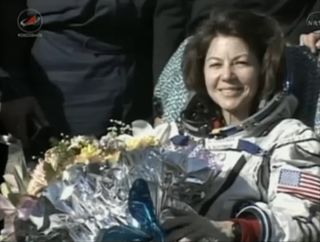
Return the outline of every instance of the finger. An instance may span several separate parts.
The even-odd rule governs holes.
[[[316,48],[319,49],[320,49],[320,39],[318,40],[317,40],[316,44]]]
[[[186,239],[190,237],[193,232],[194,234],[194,227],[192,225],[188,225],[174,230],[170,233],[168,235],[166,239],[166,241],[178,241],[184,238]]]
[[[179,242],[195,242],[200,240],[204,238],[205,238],[205,234],[201,233],[203,232],[197,232],[199,231],[195,230],[186,237],[180,239]]]
[[[315,32],[305,35],[301,35],[302,37],[302,43],[308,47],[309,47],[312,53],[316,53],[317,45],[317,43],[320,39],[320,32],[315,31]]]
[[[304,41],[303,41],[306,35],[305,34],[301,34],[299,38],[299,45],[302,46],[304,45]]]
[[[180,217],[169,218],[162,224],[162,228],[166,230],[170,230],[178,227],[182,227],[187,225],[190,224],[190,220],[189,216],[178,216]]]
[[[318,41],[319,37],[320,39],[320,30],[316,30],[318,31],[315,31],[312,33]]]
[[[195,214],[188,210],[173,208],[174,207],[170,208],[171,213],[176,216],[187,216],[193,214]]]
[[[190,238],[185,237],[180,239],[179,238],[178,242],[193,242],[195,241]]]
[[[314,40],[315,46],[318,50],[320,47],[320,31],[315,31],[314,34]]]
[[[197,213],[192,207],[187,204],[186,203],[174,200],[173,202],[172,200],[170,205],[166,207],[166,209],[170,209],[171,213],[176,215],[178,216],[194,214],[198,214]]]
[[[316,52],[315,43],[315,38],[313,34],[308,34],[310,35],[306,35],[303,39],[303,44],[310,48],[311,52],[314,53]]]

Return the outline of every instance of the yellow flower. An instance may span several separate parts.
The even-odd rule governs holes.
[[[89,144],[87,145],[82,148],[81,147],[80,156],[81,156],[86,158],[90,160],[91,157],[95,157],[100,155],[102,151],[96,146],[92,144]]]
[[[27,188],[27,192],[29,195],[38,196],[41,191],[48,185],[48,181],[46,178],[46,172],[44,166],[44,161],[40,161],[37,165],[33,172],[31,176],[32,177],[29,183]]]
[[[142,138],[141,141],[141,145],[142,147],[140,148],[143,148],[151,146],[155,146],[159,145],[160,141],[159,143],[159,139],[154,136],[146,136]]]
[[[142,137],[132,137],[131,139],[127,139],[126,142],[126,150],[131,151],[136,149],[149,147],[151,146],[155,146],[159,144],[159,140],[154,136],[146,136]]]
[[[1,186],[1,193],[4,197],[8,198],[8,197],[11,192],[7,184],[6,183],[2,183]]]
[[[74,160],[74,163],[77,164],[87,164],[95,162],[101,162],[105,160],[102,149],[97,146],[97,144],[87,144],[81,148],[79,155],[76,156]]]
[[[115,163],[119,160],[121,152],[122,151],[116,150],[114,151],[104,155],[103,157],[105,161],[106,160],[114,164]]]

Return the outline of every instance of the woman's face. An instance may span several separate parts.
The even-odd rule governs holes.
[[[249,48],[247,44],[241,39],[237,37],[218,35],[217,37],[213,38],[207,52],[204,67],[204,73],[206,89],[209,95],[222,109],[224,111],[240,117],[245,118],[249,116],[250,109],[258,89],[260,65],[254,53]]]

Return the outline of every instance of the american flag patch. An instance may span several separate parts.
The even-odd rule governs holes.
[[[302,199],[306,199],[316,204],[320,204],[320,177],[309,173],[298,171],[299,170],[281,169],[279,179],[277,187],[277,192],[282,193],[286,193],[297,197]]]

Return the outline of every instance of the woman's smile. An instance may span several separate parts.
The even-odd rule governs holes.
[[[204,74],[207,91],[212,100],[221,108],[223,115],[230,118],[231,114],[234,120],[242,120],[248,116],[258,89],[259,83],[260,65],[254,53],[244,41],[238,37],[219,35],[212,39],[211,43],[207,52],[204,68]]]
[[[242,93],[244,89],[241,87],[227,87],[225,88],[218,88],[218,90],[223,96],[230,97],[242,95],[240,94]]]

